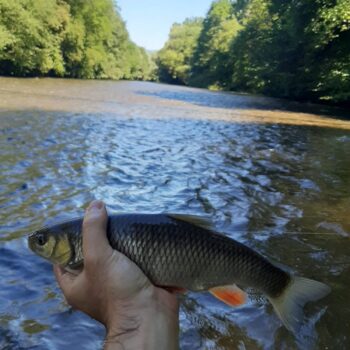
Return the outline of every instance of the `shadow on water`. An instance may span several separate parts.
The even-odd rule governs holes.
[[[212,108],[241,109],[249,109],[269,111],[276,110],[303,113],[308,113],[327,116],[339,119],[350,120],[350,111],[344,108],[308,103],[303,103],[282,99],[271,98],[260,96],[227,92],[215,92],[206,90],[194,89],[187,89],[183,88],[178,91],[176,89],[170,90],[163,89],[153,91],[145,90],[137,90],[136,94],[156,97],[161,99],[174,100],[201,106]]]
[[[296,339],[284,329],[268,302],[253,297],[245,306],[230,309],[206,293],[192,293],[183,300],[181,312],[181,342],[183,349],[303,349],[326,349],[349,349],[350,310],[347,306],[350,281],[350,219],[350,132],[346,130],[282,124],[257,124],[197,119],[203,111],[189,110],[190,118],[152,118],[159,110],[159,105],[142,109],[142,118],[118,117],[117,113],[37,111],[30,110],[0,113],[0,141],[1,151],[0,176],[0,347],[12,349],[59,349],[66,348],[95,349],[102,345],[103,328],[79,312],[72,312],[65,303],[53,277],[51,266],[27,250],[26,234],[47,223],[80,215],[91,199],[100,198],[105,200],[111,212],[156,212],[167,211],[209,216],[217,229],[254,248],[297,273],[329,284],[333,290],[328,297],[306,308],[306,318],[302,333]]]

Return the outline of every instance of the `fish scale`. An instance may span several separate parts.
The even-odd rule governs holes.
[[[107,230],[107,234],[112,247],[126,255],[140,267],[153,283],[164,286],[176,286],[194,291],[206,289],[216,285],[219,281],[225,284],[231,284],[235,282],[243,286],[253,286],[270,295],[277,295],[279,291],[283,289],[289,280],[289,275],[280,269],[275,267],[261,256],[237,242],[224,236],[186,222],[172,218],[171,215],[161,214],[155,215],[141,214],[130,216],[130,214],[110,216]],[[266,268],[269,273],[269,278],[262,281],[261,274]],[[159,221],[155,226],[154,221]]]

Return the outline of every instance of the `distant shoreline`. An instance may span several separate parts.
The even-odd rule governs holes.
[[[108,78],[104,79],[97,79],[65,77],[47,76],[16,76],[0,75],[0,79],[16,79],[31,80],[29,79],[38,80],[53,79],[57,80],[80,81],[88,81],[111,82],[138,82],[153,83],[163,85],[180,87],[201,90],[215,93],[216,92],[246,96],[252,96],[275,99],[276,100],[284,101],[289,104],[303,105],[307,109],[327,107],[333,109],[330,113],[334,112],[334,109],[338,109],[338,114],[343,118],[350,118],[350,103],[337,103],[329,101],[293,99],[285,97],[281,97],[270,95],[266,95],[244,91],[236,91],[221,89],[213,89],[195,86],[169,83],[150,79],[151,80],[144,80],[112,79]]]
[[[229,92],[214,92],[203,89],[150,82],[130,81],[96,80],[63,79],[55,78],[18,78],[0,77],[0,108],[2,112],[36,111],[40,113],[60,112],[70,116],[81,114],[106,117],[160,119],[192,119],[238,123],[257,123],[314,126],[335,128],[350,130],[350,119],[347,111],[339,108],[320,105],[299,103],[268,97],[245,94],[236,94]]]

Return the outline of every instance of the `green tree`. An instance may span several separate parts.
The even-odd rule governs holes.
[[[124,71],[124,77],[122,77],[126,79],[141,80],[151,80],[151,73],[152,75],[151,68],[150,59],[147,53],[144,48],[140,48],[135,44],[129,41],[127,49],[128,54],[125,58]]]
[[[312,1],[302,0],[216,0],[212,4],[203,22],[202,28],[196,42],[192,41],[190,55],[186,54],[185,60],[182,55],[186,40],[185,35],[180,35],[176,32],[184,29],[180,26],[173,28],[166,46],[160,51],[158,60],[160,81],[169,81],[204,87],[246,91],[301,100],[323,101],[350,104],[350,11],[349,0],[316,0]]]
[[[68,27],[67,36],[62,46],[67,62],[67,66],[71,68],[73,76],[81,78],[108,78],[119,79],[123,78],[124,73],[122,63],[127,52],[127,47],[129,40],[125,25],[111,0],[95,0],[93,1],[71,0],[66,1],[70,5],[72,16],[74,19],[72,25]]]
[[[233,67],[233,73],[230,88],[255,92],[296,99],[315,100],[326,99],[338,102],[344,101],[349,98],[349,56],[350,52],[349,39],[349,7],[344,0],[333,1],[323,0],[317,0],[311,3],[303,0],[291,0],[282,2],[275,0],[253,0],[246,6],[242,20],[244,27],[233,43],[230,56]]]
[[[310,89],[322,100],[338,102],[348,102],[350,105],[350,6],[348,0],[340,0],[330,2],[324,1],[318,1],[318,7],[316,15],[307,27],[307,34],[311,37],[309,45],[310,47],[310,69],[315,78]]]
[[[230,0],[218,0],[213,2],[203,23],[202,30],[199,37],[197,46],[192,59],[192,64],[190,84],[204,87],[215,86],[222,88],[226,87],[229,82],[227,79],[232,71],[229,64],[230,48],[233,40],[241,28],[235,16],[232,4]]]
[[[158,54],[156,60],[158,67],[158,75],[160,80],[166,82],[182,84],[188,84],[191,65],[190,65],[193,54],[196,47],[198,38],[202,28],[202,19],[198,18],[192,18],[190,19],[186,19],[183,23],[179,24],[175,23],[171,28],[168,40]]]
[[[30,75],[44,75],[63,76],[80,78],[145,79],[149,76],[150,66],[148,55],[140,48],[130,41],[125,25],[117,9],[115,2],[111,0],[0,0],[0,74],[25,76]]]
[[[245,26],[238,34],[234,41],[231,42],[230,55],[229,61],[232,68],[232,75],[230,81],[229,88],[235,90],[239,90],[255,92],[261,92],[269,82],[271,73],[273,66],[271,62],[271,39],[274,22],[278,22],[277,16],[271,17],[269,10],[269,0],[252,0],[245,8],[245,16],[241,18],[241,23]]]
[[[60,46],[69,17],[68,6],[61,4],[59,6],[56,0],[26,0],[18,1],[0,0],[0,74],[6,74],[19,75],[36,74],[40,73],[62,75],[64,74],[64,64],[62,55],[60,50]]]

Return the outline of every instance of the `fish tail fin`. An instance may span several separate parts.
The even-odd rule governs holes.
[[[313,280],[301,277],[291,277],[293,278],[279,297],[268,297],[275,310],[278,315],[287,329],[295,333],[300,327],[303,316],[303,306],[308,302],[315,301],[324,297],[331,291],[330,287],[323,283]]]

